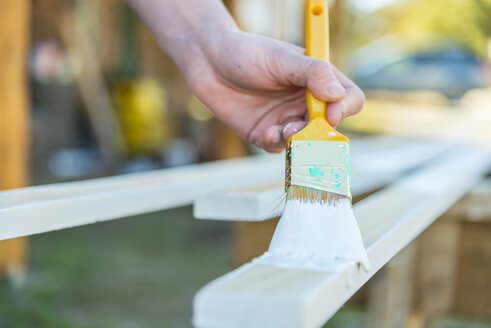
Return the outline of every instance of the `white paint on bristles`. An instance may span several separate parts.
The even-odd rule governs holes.
[[[369,271],[369,263],[356,219],[349,198],[345,198],[333,203],[326,203],[305,202],[298,200],[287,200],[283,214],[279,222],[273,237],[268,251],[253,261],[278,267],[297,269],[306,269],[324,271],[335,271],[351,262],[356,262],[362,265],[365,270]]]

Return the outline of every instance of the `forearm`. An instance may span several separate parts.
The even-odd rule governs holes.
[[[127,0],[140,16],[156,38],[164,51],[170,55],[186,76],[195,65],[199,65],[199,59],[206,56],[206,48],[212,44],[215,36],[227,30],[237,30],[236,24],[220,0]]]

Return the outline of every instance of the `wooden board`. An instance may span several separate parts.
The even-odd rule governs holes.
[[[355,139],[352,143],[352,193],[354,197],[383,187],[409,171],[437,157],[451,148],[452,144],[438,140],[419,139],[383,138],[377,137],[375,138]],[[244,221],[260,221],[280,216],[283,210],[284,202],[284,179],[273,185],[256,186],[252,188],[212,193],[197,197],[194,203],[194,216],[199,219],[231,220]]]
[[[488,153],[470,147],[457,148],[432,164],[409,175],[388,188],[373,195],[355,205],[355,212],[371,264],[371,270],[367,273],[354,264],[348,265],[338,271],[322,272],[303,270],[283,269],[251,262],[233,271],[203,287],[195,296],[193,322],[196,327],[320,327],[327,320],[378,270],[477,183],[489,170],[491,158]]]
[[[32,187],[22,189],[0,192],[0,240],[81,225],[191,204],[196,196],[209,192],[276,181],[283,178],[283,155],[268,155],[200,164],[164,170],[74,182]]]

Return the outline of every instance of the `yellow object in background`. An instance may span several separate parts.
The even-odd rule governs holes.
[[[197,121],[207,121],[213,118],[215,116],[214,115],[196,96],[192,95],[189,100],[188,105],[188,115],[193,119]]]
[[[165,144],[173,134],[173,128],[170,123],[171,121],[168,109],[168,95],[164,86],[156,79],[148,77],[118,82],[115,92],[115,96],[127,148],[131,155],[148,154],[146,155],[160,154]]]

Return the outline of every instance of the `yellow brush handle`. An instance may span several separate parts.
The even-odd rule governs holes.
[[[306,0],[306,52],[307,56],[328,61],[329,59],[329,54],[328,15],[328,8],[326,0]],[[311,121],[315,118],[323,118],[327,123],[326,114],[327,103],[317,98],[307,89],[306,96],[306,100],[310,118],[309,121]]]
[[[328,43],[328,8],[326,0],[306,0],[306,48],[308,56],[328,61],[329,54]],[[336,130],[328,123],[326,115],[326,102],[318,99],[307,89],[306,96],[306,101],[309,113],[309,121],[306,127],[290,137],[289,142],[293,140],[307,140],[342,141],[349,142],[347,138]]]

